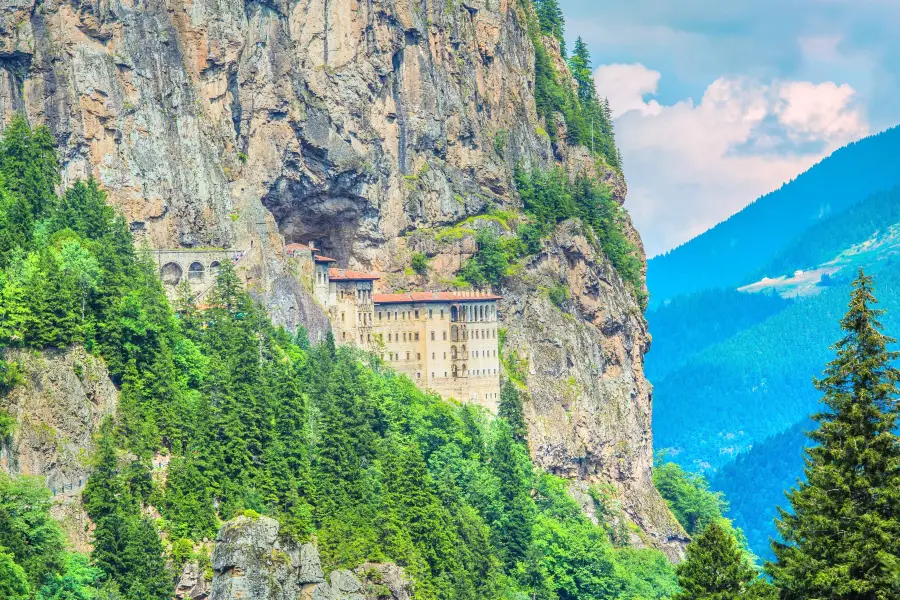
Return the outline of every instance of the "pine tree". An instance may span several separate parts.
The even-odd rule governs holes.
[[[536,10],[542,32],[555,38],[559,41],[562,57],[566,55],[564,35],[565,23],[564,16],[558,0],[536,0]]]
[[[0,173],[4,177],[7,189],[24,199],[32,217],[36,220],[41,218],[57,199],[55,189],[60,182],[59,167],[55,140],[47,127],[39,127],[32,130],[22,115],[16,115],[7,125],[0,143]]]
[[[679,585],[682,589],[681,593],[675,596],[675,600],[729,600],[743,597],[756,575],[753,569],[746,564],[742,551],[733,535],[717,521],[713,521],[687,546],[686,559],[677,569]]]
[[[578,85],[578,97],[583,107],[588,107],[593,105],[597,102],[596,97],[596,89],[591,68],[591,62],[589,50],[583,39],[579,36],[576,41],[572,54],[568,61],[569,69]]]
[[[172,578],[167,568],[162,543],[153,522],[146,517],[137,516],[129,518],[121,559],[123,570],[119,575],[118,582],[126,600],[170,600],[172,596]]]
[[[91,178],[87,181],[77,180],[65,193],[59,201],[52,214],[51,223],[51,228],[55,231],[70,229],[86,239],[100,239],[109,232],[114,223],[115,215],[114,209],[106,203],[106,194],[100,187],[95,179]]]
[[[494,437],[491,452],[491,467],[500,483],[500,500],[503,506],[499,538],[496,543],[503,551],[505,561],[509,569],[525,558],[532,540],[532,530],[534,522],[533,503],[530,495],[531,489],[531,476],[527,454],[524,448],[514,440],[510,426],[503,419],[497,419],[494,423]]]
[[[897,567],[900,562],[900,441],[895,433],[898,424],[897,387],[900,374],[892,365],[899,353],[887,349],[895,340],[883,334],[879,318],[883,311],[875,309],[874,281],[861,270],[853,284],[849,309],[840,324],[845,336],[833,346],[837,357],[828,364],[823,378],[814,382],[823,395],[824,411],[813,416],[819,427],[808,435],[817,444],[806,452],[805,480],[787,494],[793,510],[779,509],[780,518],[776,524],[784,542],[772,544],[778,561],[768,567],[776,585],[782,589],[782,597],[789,600],[812,598],[877,600],[900,597],[900,578]]]
[[[501,389],[498,411],[498,417],[505,419],[509,425],[513,438],[520,443],[526,443],[528,430],[525,420],[519,392],[511,381],[505,381]]]

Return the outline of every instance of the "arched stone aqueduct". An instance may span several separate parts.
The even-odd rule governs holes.
[[[178,250],[158,250],[153,252],[163,283],[169,286],[176,286],[186,278],[191,286],[213,281],[220,264],[226,261],[237,261],[241,256],[242,252],[231,250],[202,250],[180,249]]]

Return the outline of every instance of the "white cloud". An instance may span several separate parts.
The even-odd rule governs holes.
[[[595,78],[598,88],[609,101],[615,117],[632,110],[639,110],[652,113],[659,105],[655,101],[645,102],[644,97],[657,91],[661,74],[648,68],[641,64],[615,64],[600,66],[595,73]]]
[[[629,188],[628,205],[651,256],[678,245],[723,220],[759,196],[779,187],[837,148],[869,133],[868,123],[852,86],[827,82],[818,84],[802,81],[774,81],[767,83],[745,77],[721,77],[710,84],[697,105],[689,99],[666,106],[649,97],[657,91],[661,75],[640,64],[600,66],[595,74],[599,94],[607,96],[616,117],[617,141],[622,151]]]

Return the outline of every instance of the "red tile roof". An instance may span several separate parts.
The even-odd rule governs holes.
[[[346,281],[355,280],[379,280],[381,276],[375,273],[370,273],[338,268],[329,268],[329,279],[338,281],[342,280]]]
[[[315,255],[314,258],[315,262],[337,262],[337,259],[336,259],[321,255]]]
[[[461,292],[416,292],[397,294],[373,294],[373,301],[377,304],[404,303],[453,302],[488,301],[494,301],[502,299],[502,296],[485,293],[481,293],[469,291],[463,291]]]
[[[306,251],[312,251],[313,249],[306,245],[298,243],[293,243],[285,245],[285,252]]]

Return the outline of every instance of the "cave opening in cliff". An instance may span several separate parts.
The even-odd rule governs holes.
[[[344,266],[354,254],[354,241],[359,241],[366,217],[366,202],[364,198],[346,193],[332,193],[307,190],[300,182],[283,180],[277,183],[262,200],[263,204],[273,215],[286,242],[308,244],[312,242],[320,253],[335,258]]]

